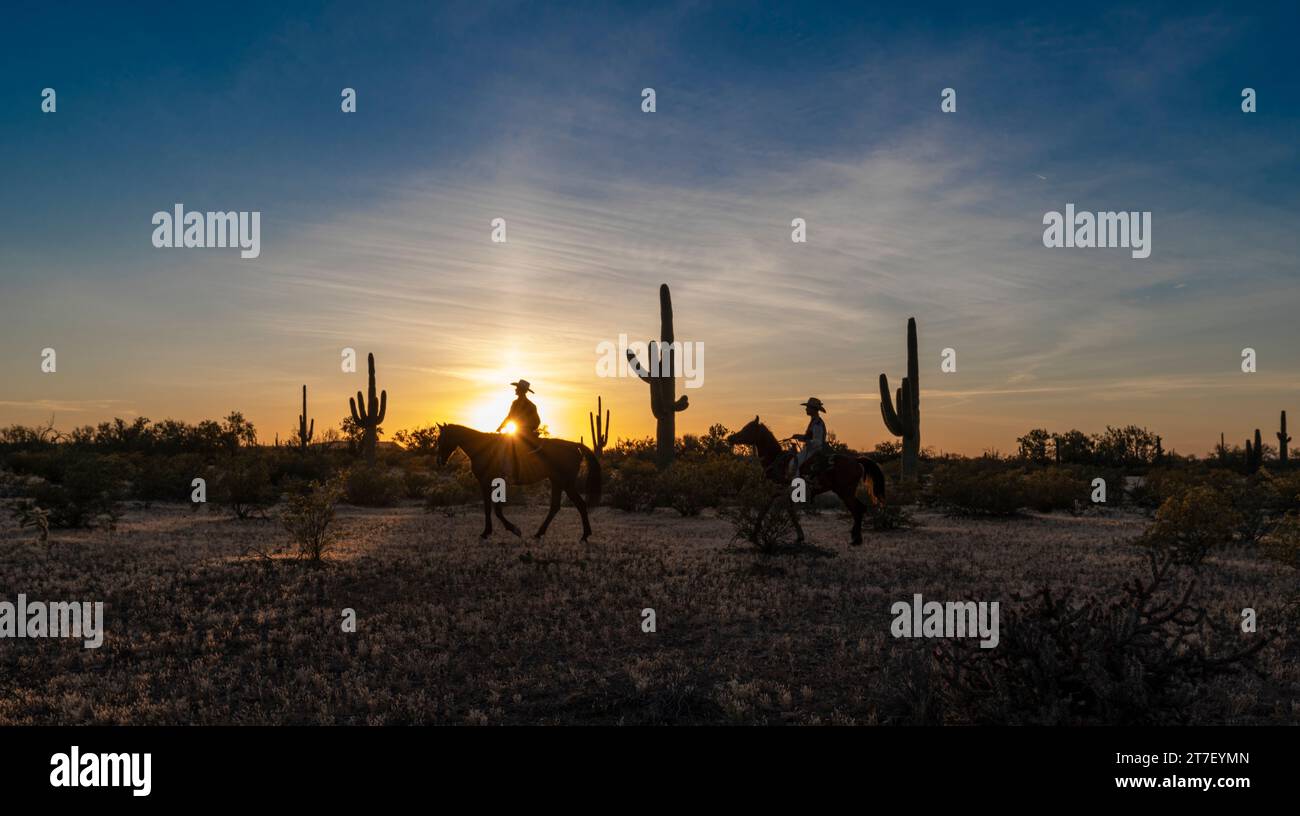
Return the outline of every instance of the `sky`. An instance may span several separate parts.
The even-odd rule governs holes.
[[[658,337],[658,285],[671,285],[678,340],[704,346],[703,380],[676,421],[679,434],[761,418],[783,437],[802,429],[805,398],[822,398],[830,431],[859,449],[891,438],[880,419],[878,374],[896,384],[906,371],[906,319],[916,317],[920,340],[922,444],[947,452],[1011,451],[1024,431],[1143,424],[1163,436],[1165,448],[1195,454],[1261,429],[1270,440],[1281,409],[1300,412],[1300,336],[1296,308],[1300,64],[1292,46],[1300,23],[1296,5],[1084,4],[1067,11],[1029,4],[980,9],[958,4],[478,3],[228,4],[199,13],[134,13],[74,4],[7,10],[0,61],[0,425],[49,421],[63,430],[116,416],[195,421],[242,410],[266,441],[295,429],[303,383],[319,431],[348,415],[347,398],[365,385],[364,355],[373,351],[388,404],[385,432],[448,421],[492,430],[505,414],[516,378],[530,380],[543,421],[557,437],[589,437],[588,413],[602,395],[616,438],[653,434],[648,388],[639,379],[596,376],[599,344]],[[261,256],[245,260],[237,250],[154,248],[152,216],[179,203],[188,209],[261,212]],[[1043,246],[1043,216],[1070,203],[1085,211],[1151,211],[1153,253]],[[341,349],[358,351],[360,373],[341,371]],[[357,90],[356,113],[340,111],[342,88]],[[1244,87],[1256,89],[1257,112],[1241,112]],[[807,242],[791,242],[793,218],[806,220]],[[42,373],[42,349],[56,349],[57,371]],[[956,90],[956,112],[940,111],[942,89]],[[506,219],[506,242],[492,242],[492,219]],[[1240,370],[1245,347],[1256,350],[1257,372]],[[45,87],[57,92],[55,113],[40,110]],[[655,89],[656,111],[642,112],[642,88]],[[940,370],[943,349],[955,350],[956,371]]]

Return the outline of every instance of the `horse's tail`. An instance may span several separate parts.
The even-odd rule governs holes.
[[[584,445],[579,445],[582,454],[587,464],[586,501],[593,508],[599,504],[601,496],[601,469],[599,459],[591,450]]]
[[[883,505],[885,500],[885,479],[884,472],[876,462],[866,457],[860,457],[856,460],[862,466],[864,474],[864,481],[870,480],[869,491],[875,504]]]

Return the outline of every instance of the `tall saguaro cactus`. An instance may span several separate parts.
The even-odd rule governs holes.
[[[1288,460],[1288,447],[1292,439],[1287,433],[1287,422],[1286,411],[1282,410],[1280,418],[1280,430],[1276,435],[1279,441],[1278,457],[1281,464],[1285,466]]]
[[[377,439],[377,430],[384,419],[386,412],[386,389],[376,398],[375,365],[373,353],[368,354],[368,401],[359,390],[355,399],[349,398],[352,418],[363,431],[362,446],[368,464],[374,464]]]
[[[671,464],[674,457],[675,429],[675,413],[686,410],[689,401],[685,395],[675,400],[675,364],[673,314],[670,292],[667,284],[662,284],[659,291],[661,322],[660,342],[650,341],[648,351],[649,370],[642,366],[631,349],[627,351],[627,358],[637,376],[650,386],[652,412],[657,422],[657,443],[656,460],[659,467],[664,468]]]
[[[1262,441],[1260,429],[1256,429],[1254,435],[1254,443],[1253,447],[1249,438],[1246,440],[1246,464],[1247,472],[1252,474],[1259,470],[1262,463]]]
[[[886,373],[880,373],[881,411],[885,425],[892,434],[902,438],[902,479],[914,482],[918,477],[918,464],[920,447],[919,374],[917,332],[915,318],[909,318],[907,336],[907,375],[902,381],[892,401]]]
[[[299,448],[304,451],[307,449],[314,434],[314,418],[310,420],[310,426],[308,425],[307,414],[307,387],[304,383],[302,387],[302,412],[298,419],[299,428],[296,437]]]
[[[602,400],[598,395],[598,407],[594,415],[589,412],[589,421],[593,438],[593,449],[597,456],[601,455],[607,442],[610,424],[610,416],[608,408],[604,410],[604,422],[603,427],[601,418],[602,410]]]

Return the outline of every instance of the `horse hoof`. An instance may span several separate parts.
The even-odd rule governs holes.
[[[864,542],[860,539],[856,539],[849,542],[850,546],[861,546]]]
[[[522,538],[522,533],[520,529],[516,527],[512,527],[514,528],[510,528],[510,532],[518,538]]]
[[[490,538],[490,534],[482,534],[478,537],[480,542],[487,542]]]

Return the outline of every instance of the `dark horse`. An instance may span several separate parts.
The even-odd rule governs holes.
[[[600,463],[590,449],[578,443],[556,439],[541,439],[537,453],[523,451],[530,443],[503,434],[485,433],[460,425],[440,423],[436,457],[439,466],[443,466],[456,449],[464,451],[471,461],[471,469],[480,486],[484,506],[485,526],[481,538],[485,539],[491,534],[493,512],[511,533],[521,536],[520,529],[504,517],[501,502],[492,501],[493,479],[506,477],[505,467],[507,455],[514,458],[509,481],[518,485],[530,484],[549,478],[551,482],[551,500],[549,512],[534,536],[541,539],[560,507],[561,492],[566,493],[581,515],[583,527],[582,543],[588,541],[591,531],[587,507],[599,503],[601,484]],[[577,485],[580,465],[585,460],[588,467],[585,502],[579,493]]]
[[[869,506],[857,498],[856,491],[859,484],[865,484],[873,504],[884,504],[885,480],[882,469],[870,458],[839,455],[832,457],[831,466],[808,483],[810,497],[828,491],[834,491],[854,517],[851,545],[862,544],[862,519]],[[755,419],[727,438],[728,443],[753,445],[768,480],[787,488],[794,475],[790,470],[792,455],[784,449],[769,429],[761,423],[757,414]],[[787,507],[797,532],[797,542],[803,543],[804,535],[792,502]],[[778,496],[761,511],[758,521],[759,526]]]

